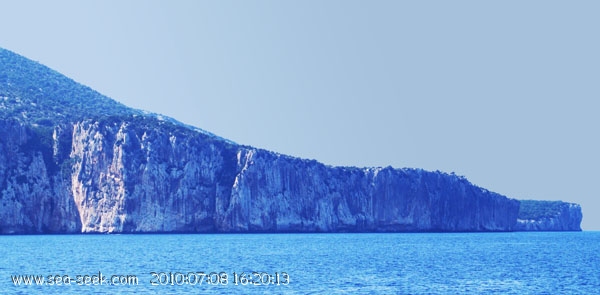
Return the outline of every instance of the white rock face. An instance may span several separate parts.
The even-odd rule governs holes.
[[[0,122],[5,140],[0,143],[0,180],[3,184],[0,212],[0,231],[4,233],[55,232],[68,233],[203,232],[271,232],[406,231],[496,231],[527,230],[541,228],[517,220],[519,202],[474,186],[464,178],[449,174],[412,169],[329,167],[315,161],[299,159],[267,151],[239,145],[185,127],[148,117],[129,117],[95,121],[89,120],[58,126],[45,135],[34,128],[12,120]]]
[[[70,159],[76,159],[72,176],[73,197],[79,210],[83,232],[155,232],[212,231],[215,227],[214,222],[215,202],[217,196],[231,189],[231,184],[224,185],[218,180],[223,169],[223,158],[218,148],[211,144],[209,138],[204,135],[192,132],[186,135],[146,128],[138,128],[126,122],[103,124],[96,122],[77,123],[73,128],[73,147]]]
[[[5,121],[0,124],[0,176],[0,233],[70,232],[80,232],[80,226],[77,209],[70,193],[70,180],[61,173],[61,167],[53,162],[53,155],[51,150],[42,151],[37,149],[41,139],[29,129],[16,121]]]

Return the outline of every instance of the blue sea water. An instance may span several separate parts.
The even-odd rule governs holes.
[[[357,234],[206,234],[184,235],[86,235],[0,236],[0,294],[7,294],[600,294],[600,232],[520,232],[516,233],[441,233]],[[108,277],[115,275],[136,275],[138,280],[138,285],[99,285],[100,280],[92,281],[93,275]],[[20,275],[39,275],[45,279],[45,285],[16,285],[14,279]],[[212,275],[212,285],[201,274]],[[79,286],[75,280],[79,274],[82,279]],[[234,281],[234,271],[238,276],[237,286]],[[84,275],[89,275],[88,281],[83,281]],[[217,279],[226,276],[228,281]],[[240,281],[242,272],[246,279]],[[197,281],[203,277],[202,285]]]

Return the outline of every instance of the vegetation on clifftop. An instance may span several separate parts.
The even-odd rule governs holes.
[[[561,201],[550,201],[528,200],[520,200],[520,209],[518,215],[518,219],[527,220],[536,220],[541,218],[548,217],[546,218],[557,216],[560,212],[565,203]]]
[[[85,118],[138,113],[138,112],[119,103],[45,66],[7,50],[0,48],[0,64],[2,68],[0,72],[0,118],[17,118],[43,126],[54,126],[57,122],[74,121]]]

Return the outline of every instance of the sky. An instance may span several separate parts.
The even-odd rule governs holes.
[[[600,169],[600,76],[599,1],[209,1],[24,1],[3,1],[0,22],[0,46],[48,66],[128,106],[166,115],[237,142],[333,165],[368,167],[384,166],[421,168],[465,175],[472,183],[512,198],[525,199],[562,200],[583,205],[583,230],[600,230]]]

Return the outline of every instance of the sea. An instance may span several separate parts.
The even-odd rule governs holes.
[[[240,234],[44,235],[18,235],[0,236],[0,294],[600,294],[600,231],[578,232],[451,233],[392,233]]]

